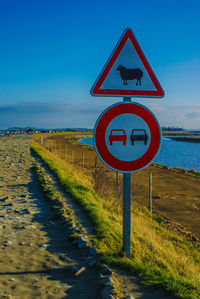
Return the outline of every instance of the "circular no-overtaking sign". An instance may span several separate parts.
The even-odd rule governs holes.
[[[124,102],[115,104],[107,108],[100,116],[95,124],[94,133],[94,143],[96,152],[102,161],[110,168],[117,171],[125,173],[136,172],[148,166],[156,157],[159,151],[161,143],[161,130],[157,119],[151,111],[141,104],[129,102]]]

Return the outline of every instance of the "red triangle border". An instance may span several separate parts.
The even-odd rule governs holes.
[[[94,96],[119,96],[140,97],[164,97],[164,92],[159,82],[151,68],[149,63],[142,50],[131,29],[126,29],[115,48],[107,62],[102,71],[98,77],[90,92]],[[101,87],[108,74],[115,62],[126,43],[129,38],[131,41],[149,76],[153,83],[156,90],[149,91],[141,90],[123,90],[101,89]]]

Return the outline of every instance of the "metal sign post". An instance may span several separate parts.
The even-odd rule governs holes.
[[[159,123],[153,113],[147,108],[140,104],[131,102],[131,97],[164,97],[164,92],[149,63],[133,33],[130,29],[126,29],[106,63],[90,91],[92,96],[123,97],[123,102],[112,105],[102,112],[95,124],[94,133],[94,144],[96,152],[103,163],[110,168],[115,171],[123,173],[123,251],[128,259],[131,255],[131,173],[141,170],[148,166],[155,158],[159,151],[161,143],[161,131]]]
[[[115,104],[105,110],[100,116],[95,124],[94,133],[94,144],[96,152],[99,157],[105,165],[114,170],[123,173],[123,250],[126,257],[130,258],[131,252],[130,248],[131,242],[131,173],[145,168],[154,160],[159,150],[161,142],[161,130],[158,122],[152,112],[142,105],[137,103],[131,102],[131,97],[124,97],[123,102]]]
[[[131,257],[131,173],[123,173],[123,253],[124,251],[126,257],[129,258]],[[125,102],[131,102],[131,97],[124,97],[123,100]]]
[[[123,250],[127,258],[130,258],[131,254],[131,174],[129,173],[123,173]]]

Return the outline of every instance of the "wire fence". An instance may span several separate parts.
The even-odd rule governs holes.
[[[94,184],[94,188],[97,192],[106,197],[110,199],[114,197],[116,203],[121,203],[122,199],[122,174],[113,171],[107,168],[101,161],[94,150],[89,146],[87,146],[76,143],[69,138],[65,136],[55,135],[45,137],[45,136],[41,135],[39,139],[34,137],[34,139],[51,152],[67,162],[74,166],[75,169],[80,169],[88,175],[92,176]]]
[[[110,200],[112,199],[113,204],[119,204],[122,208],[122,192],[123,178],[122,173],[116,172],[110,169],[103,164],[92,147],[79,144],[67,136],[58,135],[54,134],[49,136],[41,135],[39,139],[36,139],[39,143],[51,152],[58,156],[62,159],[73,165],[77,170],[80,169],[93,178],[94,188],[96,191]],[[137,187],[137,183],[134,178],[132,185],[132,192],[134,200],[144,207],[144,206],[152,212],[152,189],[151,185],[147,186],[149,182],[152,184],[152,175],[150,181],[147,176],[146,181],[148,183],[143,186],[142,192],[145,199],[141,202],[137,197],[138,193],[135,189]],[[132,176],[133,179],[133,173]]]
[[[159,165],[151,165],[145,169],[136,173],[131,174],[132,181],[131,192],[131,197],[132,203],[137,202],[140,206],[166,218],[174,221],[174,223],[180,223],[190,231],[192,231],[199,236],[200,226],[199,218],[200,208],[200,178],[189,174],[180,172],[165,166]],[[96,154],[95,150],[91,147],[82,145],[76,141],[77,133],[71,134],[67,133],[63,134],[55,134],[50,135],[44,134],[32,137],[39,143],[47,149],[72,165],[75,170],[84,172],[92,177],[93,181],[94,189],[110,201],[114,209],[122,208],[122,192],[123,178],[122,174],[109,169],[101,161]],[[80,138],[89,137],[81,135]]]

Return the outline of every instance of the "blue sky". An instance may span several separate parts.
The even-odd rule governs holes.
[[[191,129],[200,129],[200,20],[199,16],[200,4],[199,0],[133,1],[103,0],[99,1],[37,0],[0,0],[0,128],[5,128],[13,126],[56,127],[84,127],[93,128],[96,120],[100,113],[110,105],[122,100],[117,98],[95,98],[90,95],[90,89],[119,39],[125,28],[131,28],[139,41],[141,46],[144,51],[165,91],[166,95],[163,99],[136,99],[153,111],[158,118],[162,126],[179,126]]]

